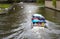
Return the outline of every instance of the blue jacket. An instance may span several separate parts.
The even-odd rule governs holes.
[[[39,20],[32,20],[32,22],[39,22]]]
[[[42,22],[46,23],[46,21],[44,20],[38,20],[35,19],[31,21],[36,23],[37,22]]]

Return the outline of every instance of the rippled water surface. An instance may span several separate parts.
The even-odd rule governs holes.
[[[46,24],[48,28],[48,29],[47,28],[42,28],[41,30],[40,28],[33,28],[31,29],[32,25],[31,25],[31,18],[32,18],[32,16],[34,13],[37,13],[38,11],[41,11],[43,13],[42,10],[39,10],[39,6],[33,3],[23,3],[23,4],[21,4],[19,3],[17,6],[15,6],[16,7],[16,10],[10,10],[8,14],[3,14],[3,15],[0,15],[0,39],[60,39],[59,35],[60,36],[60,29],[56,29],[56,28],[60,27],[60,25],[56,24],[52,21],[51,20],[49,21],[49,19],[46,20],[48,22]],[[42,14],[42,15],[47,17],[49,15],[47,14],[48,12],[46,12],[46,14]],[[58,14],[58,18],[59,18],[59,14],[60,12]],[[49,10],[47,9],[49,11]],[[40,12],[39,12],[40,13]],[[50,14],[51,15],[51,14]],[[50,19],[51,19],[51,18]]]

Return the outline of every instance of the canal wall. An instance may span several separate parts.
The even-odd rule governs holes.
[[[57,4],[56,7],[58,8],[54,8],[53,4],[52,6],[52,1],[45,1],[45,6],[51,8],[55,9],[60,11],[60,1],[57,1],[56,4]]]
[[[44,16],[49,20],[54,22],[60,24],[60,1],[55,2],[57,3],[56,7],[57,5],[57,8],[54,8],[52,4],[52,1],[45,1],[45,12]]]
[[[56,23],[60,24],[60,12],[58,11],[56,11],[52,9],[45,8],[45,15],[46,19],[47,19]]]

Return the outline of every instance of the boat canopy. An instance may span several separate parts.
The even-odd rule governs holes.
[[[44,18],[41,14],[33,14],[34,17],[37,17]]]

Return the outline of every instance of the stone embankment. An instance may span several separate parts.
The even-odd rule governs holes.
[[[45,1],[45,6],[49,8],[55,9],[60,11],[60,1],[57,1],[56,4],[57,4],[56,7],[58,8],[54,8],[53,4],[52,6],[52,1]]]

